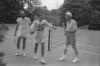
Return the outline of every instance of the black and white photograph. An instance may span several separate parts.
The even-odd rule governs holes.
[[[100,66],[100,0],[0,0],[0,66]]]

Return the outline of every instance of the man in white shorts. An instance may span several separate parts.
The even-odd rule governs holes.
[[[33,21],[33,25],[32,23],[31,28],[32,32],[35,32],[35,45],[34,50],[35,56],[32,58],[36,60],[37,58],[37,54],[38,44],[42,45],[41,46],[41,61],[39,61],[43,64],[45,64],[44,55],[44,48],[45,50],[44,46],[45,44],[44,37],[45,39],[44,31],[46,26],[50,28],[56,29],[56,27],[51,24],[46,21],[48,20],[43,20],[43,18],[41,22],[40,19],[40,17],[37,16],[38,19]]]
[[[67,49],[69,45],[71,45],[75,53],[75,60],[74,58],[72,62],[76,62],[75,63],[79,61],[77,48],[76,47],[76,36],[75,36],[77,29],[77,22],[76,21],[72,19],[72,13],[71,12],[67,12],[65,16],[65,17],[67,21],[65,22],[67,22],[67,26],[64,28],[65,34],[65,39],[66,37],[65,42],[65,47],[63,56],[58,60],[64,60],[66,57]]]
[[[25,18],[25,13],[22,9],[22,11],[20,11],[20,16],[22,16],[18,18],[17,21],[17,25],[15,31],[15,36],[17,36],[17,51],[16,56],[18,56],[20,51],[20,45],[22,38],[23,40],[23,46],[22,55],[25,56],[25,53],[26,41],[28,34],[29,30],[29,26],[31,23],[31,22],[30,18],[26,17]]]

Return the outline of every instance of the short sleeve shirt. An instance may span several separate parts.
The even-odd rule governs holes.
[[[65,30],[68,31],[72,31],[77,30],[77,22],[76,21],[72,19],[71,22],[67,22],[67,26]]]
[[[40,22],[39,20],[34,20],[31,26],[31,29],[34,31],[38,30]]]
[[[24,17],[24,19],[21,18],[21,17],[17,19],[17,23],[19,23],[18,32],[17,30],[18,34],[23,35],[27,35],[29,31],[28,32],[29,28],[29,23],[30,25],[31,21],[28,17]]]
[[[36,30],[34,31],[39,31],[44,30],[44,29],[47,25],[47,27],[51,27],[54,26],[46,21],[48,20],[42,20],[41,22],[38,20],[34,20],[32,26],[31,24],[31,29]]]

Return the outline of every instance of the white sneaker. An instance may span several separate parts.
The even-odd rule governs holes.
[[[19,56],[20,54],[20,50],[17,50],[16,52],[16,56]]]
[[[65,56],[63,56],[58,60],[60,61],[65,60]]]
[[[75,58],[74,58],[72,62],[75,63],[79,62],[79,58],[77,57]]]
[[[37,57],[35,56],[32,58],[35,60],[37,60]]]
[[[25,53],[22,54],[25,58],[26,54]]]
[[[43,64],[45,64],[45,62],[44,57],[43,59],[42,57],[40,62]]]
[[[26,56],[25,51],[26,50],[21,50],[22,54],[22,56],[24,56],[25,57]]]
[[[17,51],[16,56],[19,56],[19,53]]]

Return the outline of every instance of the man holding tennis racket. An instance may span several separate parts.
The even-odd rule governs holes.
[[[29,28],[29,24],[30,26],[31,22],[30,18],[29,18],[25,16],[25,13],[22,9],[20,12],[20,16],[17,20],[17,25],[15,31],[15,36],[17,36],[17,51],[16,56],[18,56],[20,51],[20,45],[22,38],[23,40],[23,46],[22,55],[25,56],[25,53],[26,41],[28,34],[29,30],[28,32]]]
[[[77,30],[77,22],[76,21],[72,19],[72,13],[71,12],[67,12],[65,16],[65,17],[67,21],[67,25],[64,29],[65,33],[65,39],[66,37],[65,43],[65,47],[63,56],[58,60],[64,60],[66,57],[67,49],[70,44],[75,52],[75,60],[74,58],[72,62],[76,62],[75,63],[79,61],[77,48],[76,47],[76,39],[75,35]]]
[[[45,44],[44,37],[45,39],[44,31],[46,26],[50,28],[56,29],[56,27],[49,23],[48,22],[48,21],[43,19],[43,17],[41,17],[37,16],[37,19],[33,21],[33,24],[31,26],[31,32],[34,33],[35,31],[35,45],[34,50],[35,56],[32,58],[36,60],[37,58],[37,53],[38,45],[41,45],[41,61],[39,61],[43,64],[45,64],[44,53],[45,46],[44,48]]]

